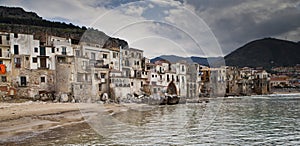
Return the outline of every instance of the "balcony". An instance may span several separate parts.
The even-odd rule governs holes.
[[[48,67],[38,67],[38,69],[43,70],[48,70],[50,68]]]
[[[90,60],[90,64],[94,67],[97,68],[109,68],[109,64],[104,64],[104,61],[102,60]]]
[[[11,52],[0,52],[0,59],[10,59],[10,55],[11,57],[10,53]]]
[[[0,46],[3,47],[10,47],[10,41],[2,41],[4,42],[0,43]]]

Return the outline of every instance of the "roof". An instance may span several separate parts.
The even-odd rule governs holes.
[[[139,49],[133,48],[125,48],[122,50],[130,50],[135,51],[144,52],[144,51]]]
[[[162,65],[162,63],[166,63],[170,64],[170,62],[166,60],[162,59],[160,60],[158,60],[153,63],[156,65]]]

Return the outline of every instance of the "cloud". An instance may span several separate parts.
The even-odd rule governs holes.
[[[152,56],[160,54],[178,54],[184,56],[192,55],[195,56],[217,56],[228,53],[248,42],[252,40],[267,37],[287,38],[298,42],[300,38],[299,29],[300,31],[300,1],[296,0],[283,1],[281,0],[261,0],[257,1],[231,0],[222,1],[216,0],[162,0],[150,0],[146,1],[132,0],[109,0],[105,1],[91,0],[84,1],[78,0],[55,0],[51,1],[35,0],[1,0],[0,4],[10,6],[19,6],[28,11],[33,11],[45,18],[51,20],[57,20],[80,25],[91,26],[103,31],[109,35],[127,40],[130,45],[145,50],[145,56]]]
[[[261,38],[266,37],[276,37],[283,38],[284,35],[292,35],[294,36],[288,37],[294,41],[299,41],[300,36],[296,37],[294,33],[286,33],[289,32],[294,32],[299,29],[300,25],[300,21],[299,16],[300,16],[299,5],[300,2],[295,0],[285,1],[276,0],[270,1],[266,0],[254,1],[226,0],[228,1],[204,1],[200,0],[198,1],[186,0],[184,3],[190,7],[194,8],[196,13],[207,22],[214,33],[220,42],[224,52],[228,53],[232,51],[242,45],[252,40]]]

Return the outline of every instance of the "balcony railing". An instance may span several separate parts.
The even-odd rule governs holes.
[[[0,53],[0,58],[10,58],[10,53],[8,52],[4,52]]]
[[[0,45],[1,46],[10,46],[10,41],[3,41]]]
[[[46,70],[50,68],[48,67],[38,67],[38,69],[45,69]]]

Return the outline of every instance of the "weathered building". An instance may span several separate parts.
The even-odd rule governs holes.
[[[211,68],[210,71],[210,82],[212,83],[210,83],[212,91],[211,90],[211,95],[214,97],[219,96],[223,97],[225,95],[226,89],[226,69],[225,67],[222,67],[218,68]]]
[[[187,97],[190,98],[195,97],[199,97],[200,92],[201,78],[200,68],[199,64],[195,63],[196,64],[189,64],[187,67]]]
[[[2,33],[1,31],[0,36],[0,73],[1,77],[0,82],[0,88],[1,94],[0,96],[7,96],[14,95],[16,91],[16,88],[13,87],[11,83],[11,70],[12,66],[11,62],[12,62],[10,49],[11,51],[10,39],[11,35],[8,33]]]
[[[98,44],[84,43],[74,46],[75,58],[75,65],[76,63],[74,74],[76,78],[73,82],[73,86],[74,96],[76,100],[80,100],[84,102],[92,102],[100,100],[103,95],[107,95],[110,93],[109,86],[109,78],[111,70],[115,70],[120,68],[119,61],[116,61],[119,57],[113,55],[118,55],[120,54],[113,54],[119,49],[109,49],[103,48]]]
[[[40,44],[40,40],[34,40],[33,35],[21,34],[10,34],[10,47],[12,63],[11,74],[11,82],[17,89],[16,95],[23,97],[32,97],[30,98],[37,97],[38,100],[41,94],[46,94],[55,92],[55,70],[54,66],[51,66],[51,60],[55,58],[50,57],[51,52],[51,48]]]
[[[264,70],[260,70],[254,73],[255,76],[253,80],[254,82],[254,91],[255,93],[260,95],[262,94],[266,94],[270,93],[270,78],[268,73]]]

